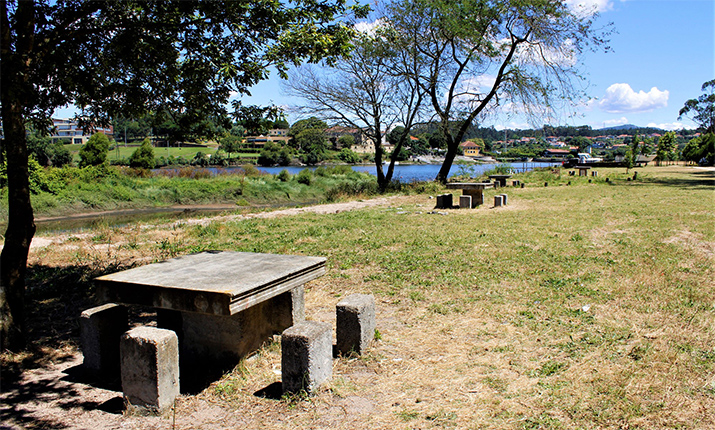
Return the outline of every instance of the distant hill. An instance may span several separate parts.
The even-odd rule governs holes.
[[[628,130],[644,128],[631,124],[623,124],[625,125],[621,125],[603,128],[599,129],[600,130]]]

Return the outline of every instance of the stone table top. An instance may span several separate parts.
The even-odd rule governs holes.
[[[508,174],[496,174],[492,175],[489,175],[489,178],[496,179],[507,179],[512,177],[514,175]]]
[[[482,183],[464,183],[457,182],[453,183],[447,183],[446,186],[447,189],[480,190],[493,187],[493,184],[488,182]]]
[[[221,251],[205,251],[94,278],[98,296],[106,302],[152,306],[158,308],[222,315],[232,315],[299,286],[324,274],[326,258],[316,257]]]

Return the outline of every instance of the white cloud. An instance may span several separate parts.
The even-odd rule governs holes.
[[[461,88],[465,91],[471,91],[490,90],[493,86],[496,80],[496,76],[487,74],[486,74],[475,77],[471,77],[462,81]]]
[[[603,122],[604,126],[608,127],[613,126],[628,124],[628,121],[626,117],[622,117],[620,118],[607,120]]]
[[[606,91],[606,96],[598,103],[602,110],[609,113],[642,112],[651,111],[658,108],[667,107],[669,95],[669,90],[661,91],[654,87],[648,92],[640,91],[636,93],[629,84],[621,83],[612,84]]]
[[[572,67],[576,65],[578,59],[573,40],[567,39],[559,46],[530,45],[530,44],[520,46],[520,51],[519,55],[520,61],[537,65],[552,64],[556,64],[565,67]]]
[[[355,30],[362,33],[372,36],[378,28],[384,26],[385,22],[381,19],[377,19],[377,20],[370,22],[365,21],[359,22],[354,25]]]
[[[613,3],[609,0],[566,0],[565,2],[575,15],[584,17],[592,15],[596,13],[604,12],[613,9]]]
[[[657,124],[653,122],[647,124],[647,127],[658,128],[666,130],[680,130],[684,128],[689,128],[684,124],[679,122],[667,123],[663,123]]]

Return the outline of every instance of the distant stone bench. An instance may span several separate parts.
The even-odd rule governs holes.
[[[574,169],[578,170],[579,174],[579,176],[588,176],[588,170],[592,169],[591,168],[590,166],[575,166]]]
[[[495,184],[489,183],[462,183],[457,182],[453,183],[447,183],[446,185],[447,189],[461,189],[464,196],[471,196],[471,208],[474,208],[484,203],[483,198],[483,189],[493,188]]]
[[[508,179],[512,177],[514,175],[506,174],[496,174],[494,175],[489,175],[489,178],[495,181],[496,185],[497,183],[499,187],[505,187]]]

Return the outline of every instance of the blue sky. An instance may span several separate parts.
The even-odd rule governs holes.
[[[600,10],[597,25],[612,23],[617,33],[610,36],[612,52],[588,53],[581,58],[582,69],[589,82],[587,92],[591,99],[589,103],[578,108],[579,116],[571,118],[563,117],[560,125],[588,125],[595,128],[626,124],[674,129],[695,126],[689,119],[677,120],[679,110],[687,99],[699,97],[703,83],[715,78],[715,0],[572,0],[572,3],[586,3]],[[274,77],[252,89],[253,96],[244,98],[244,102],[249,104],[274,103],[281,105],[300,104],[300,100],[282,95],[278,78]],[[485,126],[493,125],[497,128],[532,128],[524,118],[493,118]],[[299,118],[288,116],[291,122]]]
[[[688,119],[678,120],[678,112],[686,100],[700,96],[703,82],[715,79],[715,0],[566,0],[572,4],[584,3],[600,10],[597,25],[612,23],[616,32],[610,37],[612,52],[587,53],[580,60],[589,84],[587,91],[591,101],[577,108],[578,116],[569,118],[563,115],[559,125],[587,125],[596,128],[625,124],[631,124],[669,129],[691,128],[695,125]],[[286,106],[300,103],[300,99],[288,97],[282,93],[278,76],[273,72],[270,78],[251,89],[252,97],[243,97],[244,104],[274,104]],[[493,125],[497,128],[532,128],[525,119],[515,117],[495,117],[480,126]],[[69,116],[65,111],[58,111],[57,116]],[[289,115],[288,120],[292,122],[300,118]]]

